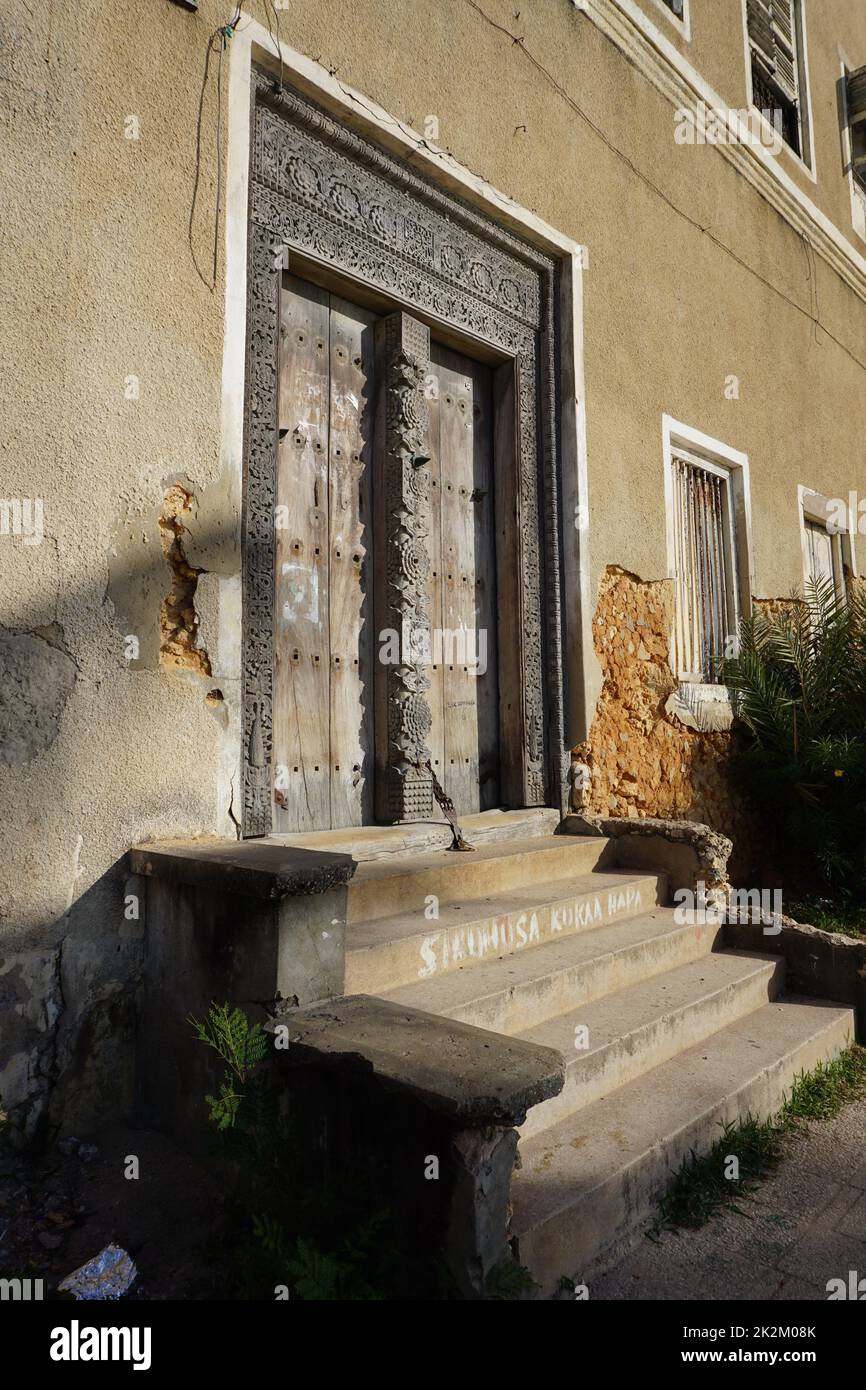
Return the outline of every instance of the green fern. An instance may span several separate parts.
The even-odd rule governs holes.
[[[260,1023],[252,1024],[240,1008],[212,1003],[204,1020],[188,1019],[197,1039],[220,1057],[226,1067],[216,1095],[206,1095],[210,1122],[220,1138],[222,1154],[236,1163],[243,1177],[239,1191],[243,1205],[237,1213],[238,1228],[232,1252],[236,1280],[241,1296],[258,1298],[278,1284],[288,1284],[293,1298],[312,1300],[373,1300],[382,1297],[366,1275],[369,1268],[390,1277],[390,1243],[382,1233],[389,1214],[375,1210],[359,1223],[356,1215],[344,1221],[331,1191],[291,1188],[291,1136],[280,1105],[280,1088],[274,1069],[264,1066],[269,1040]],[[321,1249],[305,1231],[308,1222],[333,1247]]]
[[[485,1298],[495,1301],[516,1301],[534,1292],[538,1287],[527,1268],[512,1258],[507,1257],[489,1271],[485,1284]]]
[[[738,657],[725,663],[722,677],[733,692],[736,710],[750,737],[740,765],[751,799],[763,810],[780,855],[797,868],[803,888],[857,894],[866,901],[866,718],[866,593],[856,584],[845,598],[828,579],[808,582],[804,596],[794,596],[788,610],[773,619],[760,611],[741,625]]]
[[[208,1095],[204,1098],[209,1107],[211,1121],[220,1132],[232,1129],[237,1125],[242,1106],[249,1095],[249,1082],[268,1052],[268,1039],[260,1023],[251,1024],[240,1008],[212,1003],[205,1020],[201,1022],[190,1016],[188,1020],[199,1040],[216,1052],[227,1065],[217,1096]]]

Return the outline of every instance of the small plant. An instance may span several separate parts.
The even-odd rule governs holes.
[[[512,1258],[507,1257],[489,1271],[485,1284],[485,1298],[492,1301],[518,1300],[531,1293],[538,1288],[528,1269]]]
[[[292,1299],[311,1300],[375,1300],[384,1296],[366,1271],[371,1270],[385,1281],[394,1273],[389,1267],[390,1247],[384,1228],[387,1214],[375,1212],[360,1222],[345,1215],[338,1192],[307,1189],[301,1194],[292,1185],[292,1141],[279,1104],[280,1095],[274,1070],[267,1065],[269,1038],[260,1023],[252,1024],[240,1008],[212,1003],[204,1021],[188,1018],[197,1038],[220,1057],[226,1066],[217,1095],[206,1095],[209,1117],[225,1156],[240,1165],[243,1197],[236,1212],[231,1254],[236,1288],[242,1298],[272,1297],[275,1286],[288,1285]],[[323,1250],[308,1227],[322,1234],[331,1248]]]
[[[198,1039],[216,1051],[227,1065],[218,1096],[206,1095],[206,1101],[210,1108],[210,1121],[222,1132],[235,1126],[239,1110],[252,1075],[266,1056],[268,1043],[266,1034],[260,1024],[251,1025],[240,1008],[213,1004],[205,1021],[201,1023],[190,1016],[189,1022],[196,1032]]]

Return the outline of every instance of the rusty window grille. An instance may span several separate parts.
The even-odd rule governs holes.
[[[729,639],[736,635],[739,622],[739,602],[730,474],[714,465],[677,453],[672,458],[675,554],[675,661],[679,680],[718,684],[725,655],[730,654]]]

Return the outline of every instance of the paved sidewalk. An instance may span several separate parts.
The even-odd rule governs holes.
[[[644,1236],[614,1267],[588,1281],[589,1298],[605,1300],[827,1300],[827,1281],[838,1277],[848,1282],[850,1270],[866,1282],[866,1101],[848,1105],[834,1121],[810,1123],[808,1132],[788,1140],[788,1151],[774,1175],[759,1185],[751,1198],[740,1203],[747,1215],[726,1211],[699,1230],[664,1234],[657,1245]]]

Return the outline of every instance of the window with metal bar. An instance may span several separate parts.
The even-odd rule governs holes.
[[[802,17],[802,0],[747,0],[747,20],[752,81],[753,103],[780,132],[788,145],[800,156],[806,158],[805,108],[801,100],[802,72],[801,47]]]
[[[678,18],[682,19],[684,16],[684,0],[663,0],[666,5]]]
[[[675,656],[678,679],[717,684],[725,654],[730,654],[729,639],[736,634],[739,618],[737,566],[730,477],[723,469],[676,452],[672,458],[676,597],[675,630]]]

